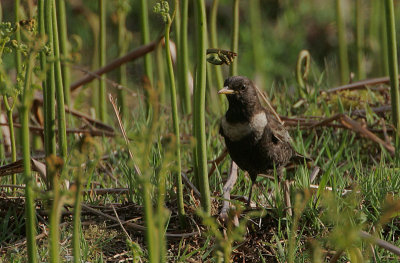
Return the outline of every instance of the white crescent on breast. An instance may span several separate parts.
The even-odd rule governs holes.
[[[222,119],[221,126],[223,130],[224,135],[232,141],[236,141],[240,140],[251,133],[255,134],[255,140],[261,139],[265,127],[268,123],[267,117],[265,112],[261,111],[253,116],[250,122],[244,122],[232,123],[227,121],[225,115]]]

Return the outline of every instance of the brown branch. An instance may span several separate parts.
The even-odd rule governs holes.
[[[363,80],[359,81],[333,88],[326,90],[319,91],[322,92],[331,93],[338,92],[346,90],[353,90],[362,89],[369,85],[386,84],[390,82],[390,81],[389,77],[380,77],[382,78],[378,78]]]
[[[66,132],[70,134],[81,133],[89,134],[92,136],[100,136],[113,137],[115,136],[114,132],[107,131],[98,129],[86,129],[72,128],[68,128],[67,127]],[[29,126],[29,130],[33,132],[43,132],[44,130],[44,128],[43,127],[33,126]],[[18,123],[14,123],[14,127],[16,128],[20,128],[21,126],[22,125]],[[0,123],[0,126],[8,126],[8,123]],[[55,128],[55,131],[58,131],[58,128]]]
[[[93,72],[93,74],[88,75],[77,81],[70,86],[71,93],[72,92],[95,79],[96,77],[111,71],[130,61],[134,60],[143,56],[150,52],[151,52],[155,49],[157,45],[163,38],[160,38],[146,45],[144,45],[130,52],[122,57],[116,59],[111,62],[105,66]]]
[[[201,193],[199,191],[189,179],[186,175],[185,173],[181,172],[182,177],[183,181],[185,184],[187,186],[192,189],[193,192],[196,197],[200,199],[201,197]]]
[[[224,148],[223,152],[215,159],[211,161],[208,162],[213,164],[212,165],[208,174],[209,177],[213,174],[216,169],[217,166],[224,160],[228,153],[227,148]]]
[[[373,236],[368,233],[364,231],[360,231],[359,233],[360,237],[369,241],[381,247],[382,248],[387,250],[395,254],[396,255],[400,256],[400,248],[386,241]]]
[[[383,146],[389,151],[391,155],[395,155],[395,148],[390,144],[389,144],[371,132],[367,129],[363,127],[357,122],[353,120],[349,117],[346,115],[342,115],[340,119],[341,123],[347,127],[347,128],[362,134],[363,135],[368,138],[377,143],[382,145]]]
[[[114,128],[111,126],[104,123],[89,116],[76,110],[72,109],[68,108],[70,107],[65,106],[65,110],[68,114],[69,113],[74,116],[78,117],[87,121],[93,125],[94,127],[109,131],[110,132],[114,132]]]
[[[20,173],[22,173],[24,169],[23,162],[22,158],[21,160],[16,161],[0,167],[0,177]],[[39,173],[41,177],[45,180],[46,178],[46,168],[45,164],[38,161],[32,158],[31,159],[31,166],[32,170]]]

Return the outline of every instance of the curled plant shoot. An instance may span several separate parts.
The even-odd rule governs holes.
[[[302,50],[299,54],[296,67],[296,77],[297,83],[300,89],[299,90],[301,97],[305,97],[307,93],[307,88],[305,82],[307,79],[309,74],[310,68],[311,56],[308,50]]]

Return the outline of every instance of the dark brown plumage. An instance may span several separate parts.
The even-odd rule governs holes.
[[[224,137],[227,149],[233,161],[243,170],[247,171],[252,181],[252,188],[258,174],[264,174],[275,168],[279,169],[291,162],[299,162],[304,163],[305,157],[297,153],[291,146],[291,138],[288,132],[285,128],[275,117],[272,113],[262,106],[259,100],[255,86],[247,77],[239,76],[234,76],[225,80],[224,88],[217,93],[222,94],[226,94],[229,104],[228,110],[221,121],[220,134]],[[252,189],[251,187],[248,203],[250,202]]]

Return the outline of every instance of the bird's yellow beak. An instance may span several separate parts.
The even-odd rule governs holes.
[[[228,88],[230,87],[226,86],[224,88],[218,91],[218,94],[233,94],[236,92],[233,90]]]

